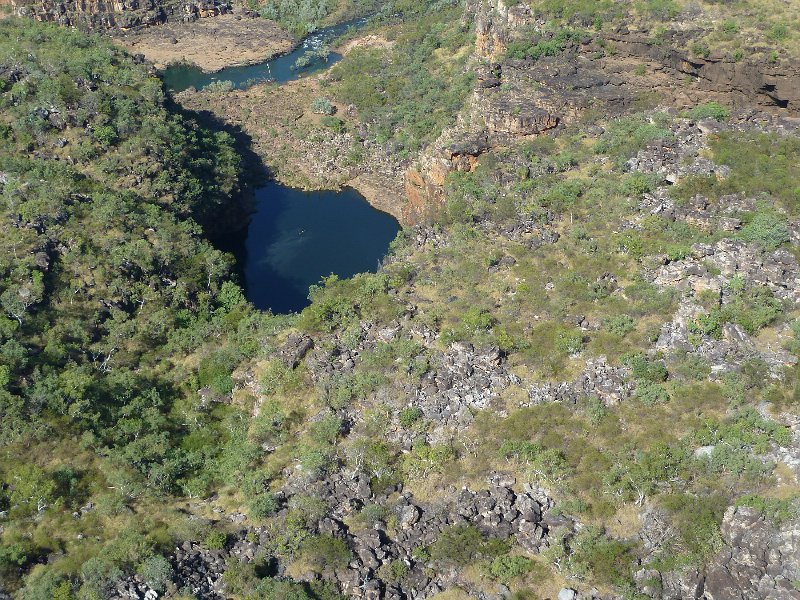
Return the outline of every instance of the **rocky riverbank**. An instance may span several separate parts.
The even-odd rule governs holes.
[[[238,66],[262,62],[274,56],[288,52],[296,45],[296,40],[273,21],[241,12],[235,12],[213,17],[181,22],[169,22],[156,26],[119,32],[112,35],[114,41],[134,54],[141,54],[160,69],[174,63],[186,63],[194,65],[206,72],[215,72],[231,66]]]
[[[406,161],[394,155],[390,147],[373,142],[365,128],[346,131],[321,126],[322,116],[311,111],[311,102],[325,94],[321,87],[322,74],[289,82],[280,86],[261,84],[245,89],[222,93],[188,90],[177,95],[175,99],[188,109],[208,112],[227,123],[241,129],[252,141],[253,148],[276,179],[287,185],[304,189],[337,189],[343,186],[353,186],[375,207],[394,216],[403,224],[411,223],[403,190],[403,180]],[[351,107],[340,105],[336,107],[336,115],[348,119],[355,117]]]

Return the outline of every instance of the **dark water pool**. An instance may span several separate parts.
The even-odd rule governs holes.
[[[271,182],[256,192],[256,210],[247,231],[222,241],[222,246],[236,255],[247,297],[257,308],[278,313],[296,312],[308,305],[308,288],[331,273],[347,278],[359,272],[375,272],[400,228],[398,222],[391,216],[372,208],[359,193],[349,187],[340,191],[305,192]]]
[[[255,83],[266,81],[274,81],[278,83],[284,83],[329,67],[341,59],[341,55],[332,52],[325,58],[313,57],[308,64],[302,68],[294,68],[298,59],[315,51],[335,38],[345,33],[351,28],[359,28],[366,23],[367,19],[358,19],[320,30],[310,35],[292,52],[261,63],[246,66],[230,67],[215,73],[205,73],[196,67],[188,65],[176,65],[166,68],[161,74],[166,87],[171,90],[178,92],[194,87],[199,90],[216,81],[231,81],[235,88],[245,88]]]

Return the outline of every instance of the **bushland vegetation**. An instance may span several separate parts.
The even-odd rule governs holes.
[[[627,172],[625,162],[648,144],[671,139],[671,115],[655,112],[602,121],[602,133],[589,121],[571,126],[556,139],[543,137],[486,153],[472,172],[452,174],[446,182],[447,201],[431,227],[446,243],[418,247],[411,231],[400,234],[381,273],[326,278],[310,290],[311,305],[296,316],[254,311],[231,276],[231,259],[209,244],[203,231],[237,190],[240,166],[231,139],[174,108],[149,70],[98,37],[8,18],[0,22],[0,437],[0,577],[21,598],[103,598],[123,576],[138,572],[153,588],[176,594],[167,556],[177,543],[190,539],[211,550],[226,547],[232,532],[211,507],[244,512],[269,532],[269,553],[304,573],[328,574],[351,561],[351,550],[340,539],[311,531],[329,509],[327,498],[296,493],[284,507],[278,493],[289,470],[313,481],[339,471],[364,472],[377,492],[400,483],[422,500],[435,500],[442,489],[482,481],[494,469],[513,473],[519,481],[547,486],[561,511],[587,525],[576,535],[554,530],[548,552],[533,557],[468,525],[445,529],[433,543],[415,549],[413,559],[436,567],[455,566],[479,580],[504,583],[525,598],[545,579],[578,581],[633,595],[632,576],[643,551],[630,534],[644,503],[662,513],[674,532],[657,555],[659,568],[701,567],[721,546],[720,522],[726,506],[751,506],[776,523],[797,515],[797,492],[767,454],[790,443],[790,432],[769,415],[798,403],[797,368],[788,366],[780,379],[769,379],[764,362],[754,358],[723,378],[710,379],[710,364],[694,353],[659,354],[648,351],[681,300],[679,294],[645,277],[654,260],[687,258],[693,244],[735,236],[769,250],[788,245],[788,218],[797,212],[796,175],[800,146],[791,134],[719,135],[711,144],[712,159],[732,169],[726,180],[687,179],[669,191],[677,203],[701,192],[713,199],[735,191],[764,201],[742,217],[742,231],[707,230],[637,211],[641,197],[663,183],[657,175]],[[434,138],[462,101],[468,85],[457,67],[470,36],[444,8],[407,25],[391,48],[366,49],[341,62],[326,94],[350,102],[379,126],[380,138],[412,151]],[[613,406],[595,397],[528,407],[512,391],[499,399],[504,410],[475,411],[473,423],[455,435],[424,439],[436,427],[406,396],[454,342],[499,347],[512,371],[528,383],[574,380],[588,358],[605,357],[611,365],[628,367],[635,395]],[[757,286],[731,281],[729,302],[693,323],[695,340],[714,340],[727,322],[764,337],[788,325],[787,350],[797,353],[800,343],[796,312]],[[265,565],[230,562],[225,576],[231,595],[242,598],[337,598],[333,587],[265,576]],[[303,363],[292,369],[276,353],[290,333],[311,335],[319,348],[360,349],[352,371],[328,376]],[[533,247],[502,233],[521,220],[551,227],[561,235],[554,244]],[[398,526],[389,506],[373,502],[354,511],[349,527]],[[407,329],[393,339],[363,347],[364,323],[387,328],[406,315]],[[407,574],[405,562],[381,566],[384,581],[401,581]],[[612,3],[585,3],[587,26]],[[389,440],[398,429],[415,439],[409,449]],[[695,115],[725,120],[725,110],[704,106]],[[413,337],[418,328],[439,334],[432,344]],[[554,18],[574,18],[564,8],[545,2]],[[585,331],[576,325],[576,314],[598,325]],[[357,65],[371,75],[356,82]],[[514,266],[496,268],[507,255]]]

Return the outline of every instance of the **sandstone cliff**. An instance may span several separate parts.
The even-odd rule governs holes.
[[[173,0],[0,0],[0,5],[10,5],[14,14],[32,18],[38,21],[55,22],[62,25],[83,27],[96,30],[127,29],[158,24],[170,20],[188,22],[198,18],[228,13],[232,6],[224,0],[190,0],[183,3]]]
[[[536,60],[521,60],[504,57],[510,42],[519,40],[550,43],[556,42],[556,35],[526,2],[508,6],[501,0],[470,0],[466,5],[463,21],[475,25],[476,42],[472,65],[475,75],[475,87],[461,120],[425,152],[407,173],[405,188],[416,219],[443,200],[443,183],[448,173],[457,170],[471,170],[481,154],[491,147],[504,146],[515,139],[540,135],[566,123],[573,122],[590,109],[614,115],[636,106],[658,104],[685,109],[713,99],[735,108],[759,107],[789,116],[800,114],[800,64],[790,60],[777,65],[757,60],[739,62],[719,56],[696,57],[683,50],[695,34],[691,31],[668,31],[655,40],[618,26],[612,31],[586,32],[581,40],[566,39],[558,56],[546,56]],[[457,145],[457,150],[451,152],[450,145],[454,138],[486,142]]]

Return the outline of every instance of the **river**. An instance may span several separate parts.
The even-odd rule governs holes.
[[[246,296],[256,308],[277,313],[298,312],[309,304],[309,287],[332,273],[344,278],[360,272],[375,272],[401,227],[394,217],[375,209],[355,190],[305,192],[271,181],[255,191],[255,210],[246,229],[218,241],[221,248],[234,254]],[[326,59],[315,57],[302,69],[293,68],[297,60],[313,52],[353,27],[363,26],[365,18],[320,30],[309,36],[291,53],[254,65],[227,68],[214,74],[207,74],[192,66],[181,65],[168,67],[162,74],[166,87],[177,92],[193,87],[200,89],[215,81],[230,81],[235,88],[245,88],[254,83],[267,80],[283,83],[328,68],[340,59],[340,55],[331,52]]]
[[[366,17],[321,29],[308,36],[291,52],[260,63],[245,66],[229,67],[214,73],[206,73],[194,66],[181,64],[169,66],[162,73],[162,78],[167,88],[175,92],[180,92],[192,87],[199,90],[214,82],[230,81],[235,89],[246,88],[254,84],[269,81],[284,83],[328,68],[340,60],[342,56],[332,51],[325,57],[316,56],[315,52],[352,28],[359,28],[367,22]],[[309,63],[301,68],[295,68],[298,58],[309,57]]]

